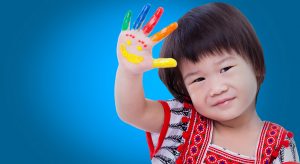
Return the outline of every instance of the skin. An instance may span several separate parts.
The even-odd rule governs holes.
[[[184,78],[184,81],[195,108],[201,115],[214,120],[213,141],[214,144],[224,147],[235,152],[249,156],[254,156],[257,143],[261,128],[263,124],[256,112],[255,102],[255,98],[257,91],[257,84],[254,71],[249,63],[248,63],[234,51],[228,52],[224,51],[215,55],[209,55],[198,62],[194,63],[187,61],[183,61],[180,65],[180,69]],[[214,106],[217,101],[224,98],[235,98],[226,105],[222,105]],[[229,59],[219,63],[219,62],[227,58]],[[193,72],[195,74],[189,74]]]
[[[133,29],[130,29],[130,23],[132,14],[130,10],[127,12],[124,18],[122,26],[122,30],[118,38],[117,53],[119,63],[137,74],[139,74],[151,69],[156,68],[169,68],[176,67],[177,63],[174,59],[170,58],[164,58],[152,59],[152,48],[163,39],[175,30],[179,25],[175,22],[164,28],[150,37],[148,36],[155,26],[161,17],[163,12],[163,8],[159,7],[149,21],[144,27],[142,31],[140,29],[145,18],[150,8],[150,4],[146,4],[143,8],[134,24]]]
[[[194,64],[187,61],[181,61],[181,66],[182,75],[185,76],[191,72],[200,71],[185,79],[185,84],[196,109],[202,115],[214,120],[213,143],[248,156],[253,156],[257,142],[262,123],[256,112],[255,103],[255,97],[257,90],[257,85],[254,72],[250,65],[237,54],[234,51],[230,52],[224,52],[215,56],[210,56]],[[152,47],[178,27],[176,23],[171,25],[150,37],[148,37],[152,27],[154,27],[153,23],[147,24],[149,28],[143,28],[148,30],[142,31],[140,26],[136,29],[130,30],[130,23],[131,13],[128,13],[125,17],[121,32],[119,36],[117,47],[117,55],[119,66],[116,74],[115,89],[115,100],[118,116],[125,122],[144,131],[160,133],[164,120],[164,115],[163,108],[160,103],[145,98],[142,82],[143,77],[143,73],[154,68],[158,68],[175,67],[177,62],[173,59],[152,59]],[[226,106],[213,106],[216,101],[222,98],[229,97],[236,97]],[[220,64],[213,64],[227,56],[233,56],[235,60],[228,60]],[[154,20],[158,21],[161,11],[157,9],[156,18]],[[205,77],[203,81],[192,82],[200,77]],[[146,14],[146,10],[142,10],[142,15]],[[229,69],[223,69],[229,66],[235,66]]]
[[[177,66],[177,62],[171,58],[160,58],[154,59],[152,55],[152,48],[158,43],[175,30],[178,26],[176,22],[172,23],[158,32],[152,35],[150,34],[163,13],[163,8],[158,8],[149,21],[143,28],[142,25],[149,10],[150,5],[146,4],[143,8],[134,24],[134,28],[130,28],[131,15],[132,15],[130,11],[126,14],[122,25],[122,30],[119,36],[117,46],[117,56],[119,64],[116,75],[115,86],[115,100],[117,113],[120,119],[129,124],[145,131],[159,133],[162,127],[164,120],[164,111],[162,106],[159,102],[150,100],[145,98],[142,81],[144,72],[156,68],[171,68]]]

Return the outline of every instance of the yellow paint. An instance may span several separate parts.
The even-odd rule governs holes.
[[[159,59],[154,59],[152,65],[154,68],[167,68],[176,67],[177,65],[177,63],[175,59],[171,58],[157,58]]]
[[[138,46],[136,47],[138,51],[142,51],[143,50],[142,46]]]
[[[120,47],[120,51],[123,56],[130,62],[136,64],[137,64],[143,61],[145,59],[141,56],[140,56],[130,53],[126,50],[126,46],[123,44],[121,44]]]
[[[126,40],[127,45],[131,45],[131,40]]]
[[[177,63],[175,59],[171,58],[157,58],[159,59],[154,59],[152,63],[153,68],[169,68],[176,67],[177,65]],[[142,63],[141,62],[145,59],[141,56],[139,56],[135,54],[131,53],[128,52],[125,44],[121,44],[120,47],[120,51],[122,55],[123,56],[130,62],[136,64]]]

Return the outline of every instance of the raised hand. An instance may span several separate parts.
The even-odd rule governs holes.
[[[131,11],[128,11],[124,19],[121,32],[119,36],[117,48],[117,53],[118,59],[120,66],[136,74],[140,74],[148,70],[155,68],[167,68],[176,67],[177,63],[174,59],[170,58],[164,58],[152,59],[152,49],[156,44],[167,36],[175,30],[178,26],[176,22],[171,24],[155,34],[149,38],[148,36],[151,32],[161,16],[163,12],[163,8],[159,7],[146,25],[141,30],[141,27],[150,8],[150,4],[146,4],[143,8],[133,25],[133,29],[130,29]]]

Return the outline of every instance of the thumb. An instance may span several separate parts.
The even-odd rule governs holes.
[[[177,66],[177,63],[175,59],[171,58],[159,58],[157,59],[153,59],[152,64],[153,68],[172,68]]]

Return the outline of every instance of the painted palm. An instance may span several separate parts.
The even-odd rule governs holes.
[[[119,36],[117,49],[118,59],[120,64],[128,68],[134,72],[139,73],[144,72],[153,68],[167,68],[176,67],[177,63],[174,59],[170,58],[163,58],[153,59],[152,54],[152,48],[159,42],[171,33],[176,29],[178,25],[176,22],[171,24],[155,34],[150,37],[149,35],[159,20],[163,12],[163,8],[159,7],[146,25],[142,29],[142,25],[148,12],[150,8],[150,4],[146,4],[143,8],[133,25],[133,29],[130,29],[131,14],[132,15],[131,11],[128,11],[124,19],[122,26],[122,30]]]

